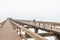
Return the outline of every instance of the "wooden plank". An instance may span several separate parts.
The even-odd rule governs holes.
[[[50,33],[40,33],[38,34],[44,37],[50,36],[54,36],[55,35],[51,32],[52,33],[48,32]]]
[[[50,33],[39,33],[40,36],[46,37],[51,36],[56,36],[54,34],[49,32]],[[30,36],[26,34],[27,39],[28,38],[32,38]]]
[[[14,24],[17,25],[19,28],[23,30],[29,35],[36,40],[48,40],[44,38],[45,37],[40,36],[37,34],[27,29],[13,21],[9,20]]]
[[[15,31],[9,20],[8,19],[2,27],[0,31],[0,40],[22,40],[21,37],[19,37],[17,33]]]

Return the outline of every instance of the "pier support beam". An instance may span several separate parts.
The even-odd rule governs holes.
[[[60,40],[60,33],[56,33],[58,34],[55,34],[55,40]]]
[[[38,33],[38,28],[35,28],[35,33]]]
[[[57,39],[60,40],[60,33],[58,36],[57,34]]]

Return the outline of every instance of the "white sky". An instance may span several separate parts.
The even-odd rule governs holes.
[[[18,19],[24,19],[31,20],[35,19],[38,20],[51,21],[59,21],[60,23],[60,0],[0,0],[0,21],[6,19],[4,18],[10,17]]]

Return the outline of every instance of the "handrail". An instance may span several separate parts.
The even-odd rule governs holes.
[[[15,22],[11,20],[10,20],[13,24],[17,25],[20,29],[24,30],[26,33],[36,40],[48,40],[44,38],[45,37],[40,36],[37,34],[27,29]]]

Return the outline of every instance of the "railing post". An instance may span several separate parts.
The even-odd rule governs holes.
[[[54,27],[55,29],[55,24]]]
[[[40,21],[39,23],[39,28],[40,26]]]
[[[60,40],[60,34],[57,34],[57,36],[56,34],[57,40]]]
[[[43,26],[45,30],[45,22],[43,25]]]
[[[52,23],[51,26],[50,33],[52,30]]]

